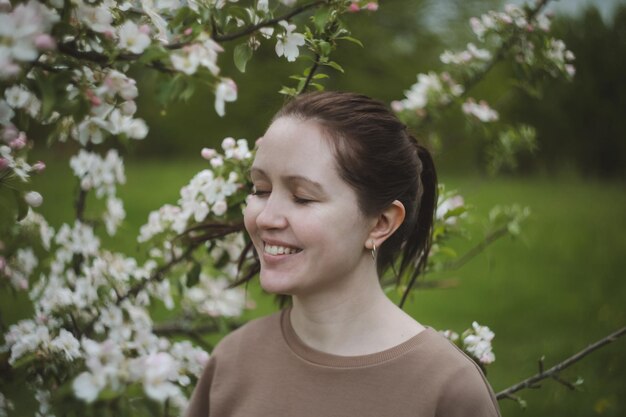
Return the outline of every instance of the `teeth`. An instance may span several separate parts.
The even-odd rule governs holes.
[[[294,248],[272,245],[265,244],[264,249],[265,252],[272,255],[294,254],[300,251],[300,250]]]

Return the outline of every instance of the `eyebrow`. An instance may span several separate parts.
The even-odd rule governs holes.
[[[325,194],[324,188],[320,183],[301,175],[290,175],[281,177],[285,182],[290,183],[299,182],[303,182],[312,187],[318,192]],[[260,174],[266,177],[269,177],[266,172],[259,168],[253,167],[249,170],[249,178],[252,174],[256,173]]]

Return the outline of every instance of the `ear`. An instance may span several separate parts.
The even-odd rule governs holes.
[[[377,248],[398,229],[404,220],[405,216],[405,209],[403,204],[399,200],[394,200],[376,219],[376,221],[371,229],[365,244],[367,249],[372,249],[374,244]]]

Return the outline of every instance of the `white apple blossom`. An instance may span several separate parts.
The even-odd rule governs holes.
[[[125,217],[126,213],[124,209],[123,202],[120,198],[110,197],[107,200],[107,208],[103,218],[107,232],[111,237],[116,233],[117,229]]]
[[[38,58],[40,50],[48,49],[52,45],[42,41],[44,36],[49,39],[48,33],[59,19],[58,14],[38,1],[32,0],[25,3],[20,3],[9,13],[0,13],[0,69],[0,78],[9,78],[20,72],[16,62],[32,61]]]
[[[86,4],[81,0],[77,0],[76,16],[79,22],[93,31],[105,34],[112,35],[115,31],[112,25],[113,16],[106,4],[101,4],[97,6],[90,6]]]
[[[48,328],[44,325],[39,324],[32,320],[23,320],[15,324],[10,326],[8,331],[5,335],[5,343],[4,348],[10,350],[9,364],[13,364],[19,359],[25,355],[34,353],[40,349],[42,349],[49,344],[51,340]]]
[[[178,379],[178,374],[177,365],[172,356],[165,352],[151,353],[143,359],[143,386],[146,393],[149,397],[157,401],[162,402],[171,397],[179,395],[181,389],[176,385],[171,382]]]
[[[72,228],[67,224],[62,225],[55,237],[55,244],[62,246],[58,250],[64,251],[70,254],[80,254],[84,257],[92,257],[97,255],[100,245],[100,241],[95,235],[91,226],[88,225],[76,220]],[[70,255],[68,260],[72,260]]]
[[[191,48],[187,47],[182,48],[180,52],[171,54],[170,57],[171,62],[174,68],[175,69],[188,75],[194,74],[200,64],[200,60],[197,54],[192,53]]]
[[[443,330],[445,331],[440,331],[438,332],[446,338],[453,342],[456,342],[459,338],[459,334],[451,330]]]
[[[440,56],[440,60],[445,64],[456,64],[454,65],[465,64],[474,61],[486,61],[491,59],[491,53],[487,50],[478,48],[472,43],[468,43],[466,50],[456,53],[450,51],[446,51]]]
[[[200,313],[215,317],[236,317],[241,315],[246,305],[245,291],[240,288],[228,288],[231,282],[223,277],[211,277],[201,272],[198,284],[187,290],[183,298],[183,303],[191,306]]]
[[[50,342],[50,346],[51,350],[61,352],[67,361],[72,361],[80,357],[81,357],[80,342],[75,338],[73,334],[68,331],[64,329],[61,329],[58,336]]]
[[[206,33],[201,33],[194,44],[187,45],[176,53],[171,54],[170,59],[174,68],[188,75],[194,74],[200,65],[206,68],[214,75],[218,76],[220,69],[217,64],[218,54],[224,49],[217,43]]]
[[[465,114],[473,116],[479,120],[483,122],[493,122],[498,120],[499,116],[497,112],[488,106],[487,102],[481,101],[477,103],[474,99],[470,98],[462,105],[462,109]]]
[[[119,45],[120,48],[136,54],[141,54],[150,44],[151,40],[146,31],[139,28],[135,23],[130,20],[126,20],[118,29]]]
[[[135,80],[120,72],[115,70],[110,70],[104,74],[103,82],[99,88],[98,87],[97,94],[99,95],[103,94],[112,99],[116,94],[125,100],[134,100],[138,95],[138,91]]]
[[[441,195],[440,193],[438,200],[436,212],[436,219],[443,221],[447,224],[453,225],[457,223],[458,216],[454,216],[450,215],[450,212],[461,207],[465,206],[464,198],[460,195],[456,194],[447,194]],[[464,212],[461,216],[465,216]]]
[[[5,125],[9,125],[11,121],[15,114],[13,110],[10,106],[5,100],[1,99],[0,100],[0,124]]]
[[[116,184],[122,184],[126,182],[123,163],[116,150],[109,150],[105,158],[95,153],[88,152],[81,149],[78,154],[70,159],[70,166],[77,177],[81,179],[81,186],[84,190],[95,189],[97,197],[100,198],[105,195],[110,196],[115,195],[115,190]]]
[[[477,359],[480,363],[489,364],[495,361],[495,355],[492,350],[491,342],[495,335],[488,327],[479,325],[477,322],[472,322],[472,329],[465,332],[464,331],[463,338],[464,349]]]
[[[110,132],[115,135],[124,134],[130,138],[139,140],[145,138],[148,132],[148,128],[145,122],[141,119],[136,119],[124,114],[118,109],[113,109],[109,115],[108,122],[106,126],[109,131]]]
[[[458,96],[463,93],[463,89],[461,85],[457,84],[448,74],[444,73],[440,75],[431,72],[427,74],[418,74],[417,78],[417,82],[404,92],[406,98],[393,106],[397,109],[408,110],[418,110],[423,109],[432,103],[445,104],[451,101],[453,97]]]
[[[209,357],[208,353],[202,349],[195,347],[188,341],[183,341],[172,344],[169,351],[173,358],[179,362],[181,366],[181,370],[185,373],[189,373],[194,376],[199,377],[208,361]],[[182,385],[187,385],[181,383],[180,379],[179,382]]]
[[[106,380],[100,375],[94,374],[90,372],[83,372],[75,378],[72,384],[74,394],[77,398],[86,402],[91,403],[96,400],[100,392],[106,386]]]
[[[305,45],[305,38],[303,34],[294,32],[296,25],[290,24],[286,21],[280,21],[278,24],[284,28],[284,33],[277,36],[277,43],[275,49],[276,52],[279,57],[284,56],[290,62],[294,62],[299,55],[299,51],[298,47]]]
[[[178,233],[182,233],[183,230],[186,223],[186,218],[182,227],[173,227],[173,226],[181,216],[180,215],[182,211],[180,207],[168,204],[166,204],[157,210],[150,213],[148,218],[148,222],[140,228],[138,239],[138,242],[145,242],[151,239],[155,236],[168,230],[171,228]]]
[[[38,265],[39,261],[31,247],[24,247],[18,249],[15,254],[8,259],[4,268],[4,275],[9,278],[13,287],[18,290],[26,290],[29,286],[29,280]]]
[[[234,102],[237,98],[237,86],[233,80],[228,78],[222,78],[220,82],[217,86],[215,92],[215,109],[218,115],[222,117],[225,115],[225,102]]]
[[[20,225],[25,228],[34,228],[38,229],[40,236],[42,245],[44,249],[49,250],[51,240],[54,235],[54,230],[47,222],[44,217],[40,214],[35,212],[31,209],[28,213],[26,217],[20,222]]]
[[[26,107],[32,95],[32,93],[26,89],[23,85],[13,85],[5,90],[4,95],[5,95],[6,103],[13,108],[18,108],[17,109]]]

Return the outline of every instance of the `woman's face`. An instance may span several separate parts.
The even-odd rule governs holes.
[[[251,171],[254,193],[249,196],[244,214],[245,226],[259,255],[261,265],[260,280],[263,288],[270,293],[302,295],[345,288],[356,281],[357,270],[366,262],[373,262],[364,245],[375,220],[367,220],[359,210],[355,191],[338,176],[331,148],[317,123],[284,116],[273,123],[260,141]]]

